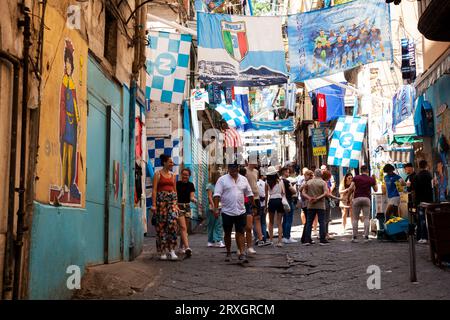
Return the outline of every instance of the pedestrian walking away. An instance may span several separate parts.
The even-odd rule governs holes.
[[[156,244],[157,250],[160,255],[160,260],[165,260],[169,259],[177,261],[178,257],[175,253],[175,249],[177,245],[177,221],[178,211],[176,185],[176,180],[175,175],[171,172],[173,168],[174,164],[173,160],[167,155],[163,154],[160,157],[163,168],[156,173],[153,182],[153,190],[152,199],[156,199],[156,203],[154,203],[151,209],[155,216]]]
[[[327,245],[330,243],[326,240],[325,219],[325,211],[326,207],[325,203],[329,190],[326,182],[322,178],[322,172],[319,168],[314,171],[314,177],[306,183],[302,193],[302,197],[308,201],[308,206],[305,236],[305,245],[313,244],[311,237],[311,233],[313,221],[317,214],[319,223],[320,245]]]
[[[293,243],[297,243],[297,241],[291,237],[291,231],[293,220],[295,207],[294,202],[294,198],[296,195],[296,189],[291,185],[290,178],[290,172],[288,167],[281,168],[281,175],[284,186],[286,198],[288,202],[290,207],[290,211],[286,212],[283,217],[283,240],[282,238],[283,243],[288,244]]]
[[[354,197],[352,205],[352,216],[353,236],[352,241],[357,243],[358,228],[359,216],[362,210],[364,217],[364,240],[369,241],[370,214],[371,204],[371,187],[376,192],[378,191],[378,187],[376,181],[375,175],[369,178],[369,170],[367,166],[363,165],[361,168],[361,174],[354,177],[350,187],[350,191],[354,192]]]
[[[305,239],[306,235],[306,224],[308,213],[308,201],[305,197],[301,197],[302,214],[302,218],[301,218],[303,226],[303,230],[301,238],[301,243],[304,244],[306,243]],[[301,184],[298,189],[299,191],[299,195],[301,195],[306,185],[309,180],[313,179],[314,175],[314,172],[310,170],[304,168],[303,173],[303,178]]]
[[[197,203],[197,201],[195,198],[195,188],[192,182],[189,181],[191,174],[190,168],[184,168],[181,172],[181,180],[176,183],[177,191],[179,212],[178,217],[178,224],[181,238],[182,246],[180,251],[186,254],[186,257],[190,257],[192,254],[192,250],[189,245],[188,237],[188,233],[187,229],[188,221],[191,217],[191,211],[190,202]]]

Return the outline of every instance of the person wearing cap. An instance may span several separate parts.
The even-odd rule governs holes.
[[[228,164],[228,174],[219,178],[214,189],[214,207],[213,212],[216,218],[219,216],[219,200],[222,204],[221,211],[224,233],[224,238],[226,249],[226,256],[225,261],[231,261],[231,234],[234,225],[236,236],[236,242],[239,252],[239,263],[247,263],[248,261],[245,253],[244,246],[245,241],[244,236],[247,219],[244,198],[247,197],[252,204],[254,202],[253,193],[247,179],[243,176],[239,174],[239,169],[237,164]]]

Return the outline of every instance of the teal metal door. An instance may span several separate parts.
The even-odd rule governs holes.
[[[89,264],[95,264],[104,263],[104,232],[105,194],[105,181],[106,141],[106,110],[104,105],[92,95],[88,95],[88,105],[87,148],[87,175],[86,198],[86,209],[89,222],[86,226],[89,230],[86,230],[86,234],[91,235],[88,241],[91,242],[86,246],[90,247],[88,260]]]
[[[110,105],[107,105],[93,94],[89,94],[88,132],[87,147],[87,188],[86,203],[88,214],[94,217],[94,225],[89,226],[95,229],[97,236],[93,245],[96,249],[95,262],[111,263],[122,260],[123,224],[121,204],[122,161],[121,157],[122,135],[121,118]]]
[[[123,170],[122,163],[122,120],[115,108],[111,108],[110,125],[110,170],[109,207],[108,258],[109,262],[122,260],[123,246],[123,221],[121,201],[122,199],[122,174]]]

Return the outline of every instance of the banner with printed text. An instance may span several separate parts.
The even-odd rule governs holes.
[[[327,142],[327,128],[313,128],[312,131],[312,138],[313,156],[323,156],[327,154],[326,146]]]
[[[389,5],[383,0],[359,0],[333,7],[288,16],[288,27],[289,59],[291,67],[292,81],[299,82],[309,79],[322,77],[373,62],[392,59],[392,53]]]
[[[198,12],[198,63],[200,80],[206,83],[214,83],[229,86],[240,86],[244,87],[255,86],[262,86],[286,83],[288,78],[282,34],[282,17],[265,17],[237,16],[225,14],[210,14]]]

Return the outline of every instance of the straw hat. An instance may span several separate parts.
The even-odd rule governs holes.
[[[278,172],[276,168],[274,166],[270,166],[266,171],[266,175],[273,175],[278,174]]]

